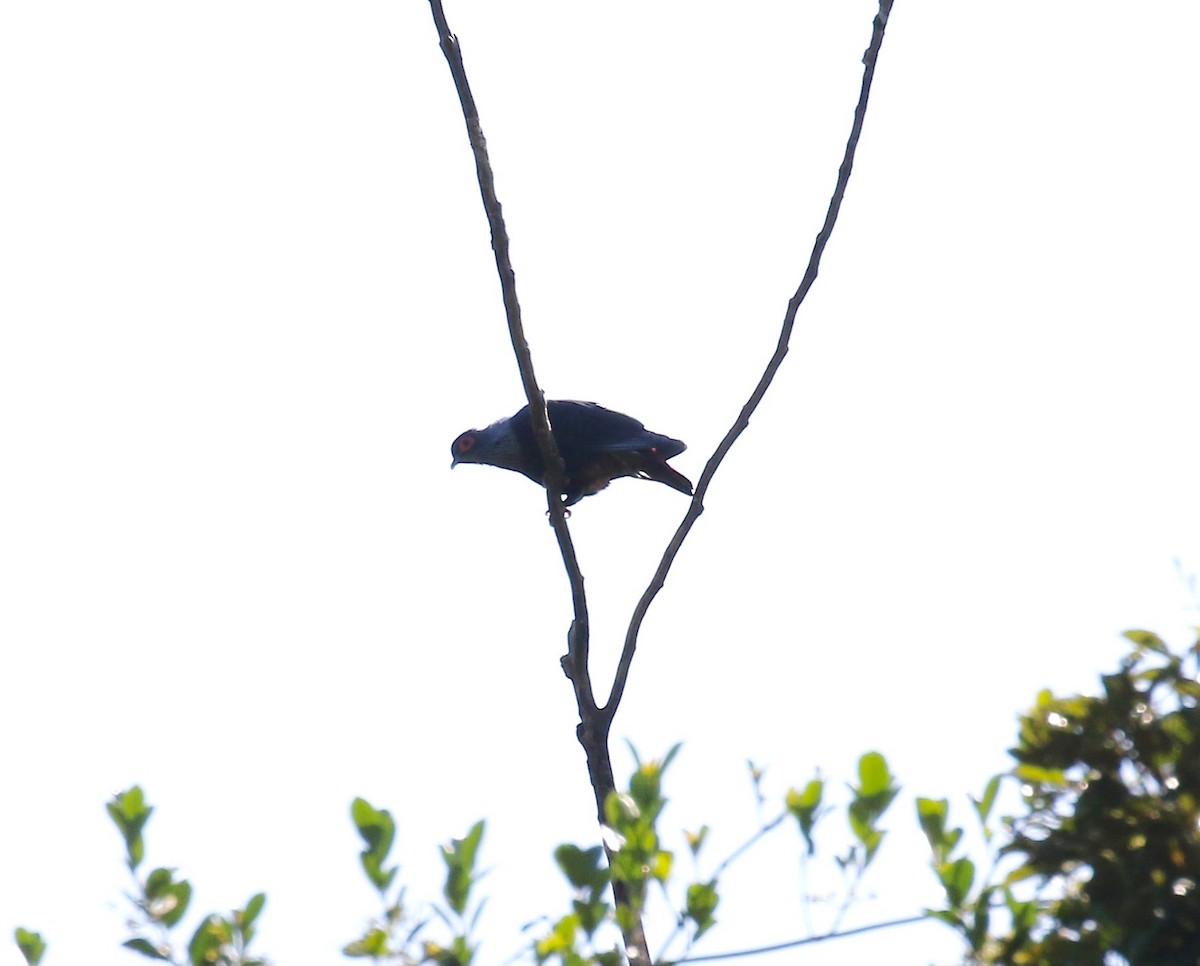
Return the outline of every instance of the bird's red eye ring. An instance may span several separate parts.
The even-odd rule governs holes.
[[[458,450],[460,453],[464,453],[470,450],[474,445],[476,441],[475,437],[471,435],[464,435],[458,442]]]

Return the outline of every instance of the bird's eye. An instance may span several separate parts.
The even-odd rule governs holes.
[[[468,435],[461,438],[458,442],[458,450],[460,453],[464,453],[470,450],[475,445],[475,437]]]

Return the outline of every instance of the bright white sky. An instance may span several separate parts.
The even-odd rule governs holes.
[[[482,963],[497,963],[519,946],[518,926],[568,902],[551,848],[596,838],[570,690],[559,669],[570,606],[541,492],[517,475],[473,466],[449,473],[449,441],[522,405],[462,121],[424,2],[59,2],[0,7],[0,657],[6,793],[0,797],[0,931],[27,924],[49,937],[51,965],[125,963],[120,845],[102,806],[115,790],[140,781],[158,810],[149,828],[149,863],[177,866],[197,884],[196,910],[225,909],[267,890],[260,949],[281,964],[332,963],[376,906],[358,870],[348,804],[358,794],[396,813],[399,857],[413,897],[434,895],[441,878],[435,845],[488,817]],[[822,770],[840,787],[863,750],[883,751],[904,785],[878,871],[850,924],[909,914],[936,899],[910,796],[964,796],[1005,765],[1017,715],[1042,687],[1087,689],[1121,652],[1120,630],[1147,625],[1183,644],[1196,617],[1172,564],[1200,570],[1196,371],[1200,352],[1196,4],[898,2],[844,212],[778,382],[709,492],[708,506],[647,623],[616,733],[653,756],[682,739],[664,830],[712,823],[711,864],[739,843],[755,822],[745,758],[765,764],[772,796]],[[690,444],[675,464],[694,479],[763,367],[825,208],[851,116],[874,3],[576,3],[449,1],[490,141],[539,378],[551,396],[594,399]],[[667,487],[621,480],[570,519],[591,595],[598,688],[606,689],[628,614],[686,504]],[[804,935],[792,829],[731,875],[708,953]],[[960,947],[947,929],[931,924],[811,951],[804,963],[953,963]],[[818,890],[843,831],[831,819]]]

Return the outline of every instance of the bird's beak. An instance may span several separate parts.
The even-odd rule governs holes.
[[[455,468],[458,464],[458,462],[457,458],[453,458],[452,461],[451,465],[451,469]]]

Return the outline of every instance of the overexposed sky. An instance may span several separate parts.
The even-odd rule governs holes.
[[[120,842],[102,807],[112,792],[139,781],[155,806],[147,863],[177,867],[196,884],[196,912],[229,908],[267,890],[260,949],[281,964],[334,962],[375,906],[359,870],[348,805],[359,794],[397,814],[397,854],[413,899],[438,892],[437,844],[488,817],[482,963],[498,963],[521,945],[519,926],[569,900],[550,855],[556,843],[597,838],[570,689],[560,670],[570,603],[540,490],[513,473],[448,465],[450,440],[522,405],[464,129],[426,3],[44,2],[0,7],[0,731],[8,780],[0,804],[0,934],[20,924],[43,931],[54,963],[125,963]],[[1175,570],[1200,571],[1197,266],[1200,262],[1195,4],[897,2],[843,215],[775,386],[709,491],[706,509],[648,619],[615,733],[652,757],[681,740],[663,831],[710,823],[712,865],[750,833],[756,818],[744,759],[763,764],[774,796],[820,769],[839,786],[863,750],[883,751],[904,785],[876,873],[848,924],[910,914],[937,900],[910,796],[964,796],[1005,765],[1017,715],[1041,688],[1087,689],[1121,652],[1120,630],[1146,625],[1183,644],[1197,618]],[[872,2],[448,3],[489,139],[538,376],[551,397],[596,399],[690,445],[674,464],[694,480],[766,363],[828,200],[856,98]],[[627,619],[687,501],[664,486],[622,481],[578,506],[570,520],[590,594],[597,689],[605,694]],[[703,953],[801,937],[796,834],[789,828],[735,870]],[[925,925],[813,949],[802,962],[952,963],[960,947],[945,927]],[[821,893],[844,836],[833,818],[809,888]]]

